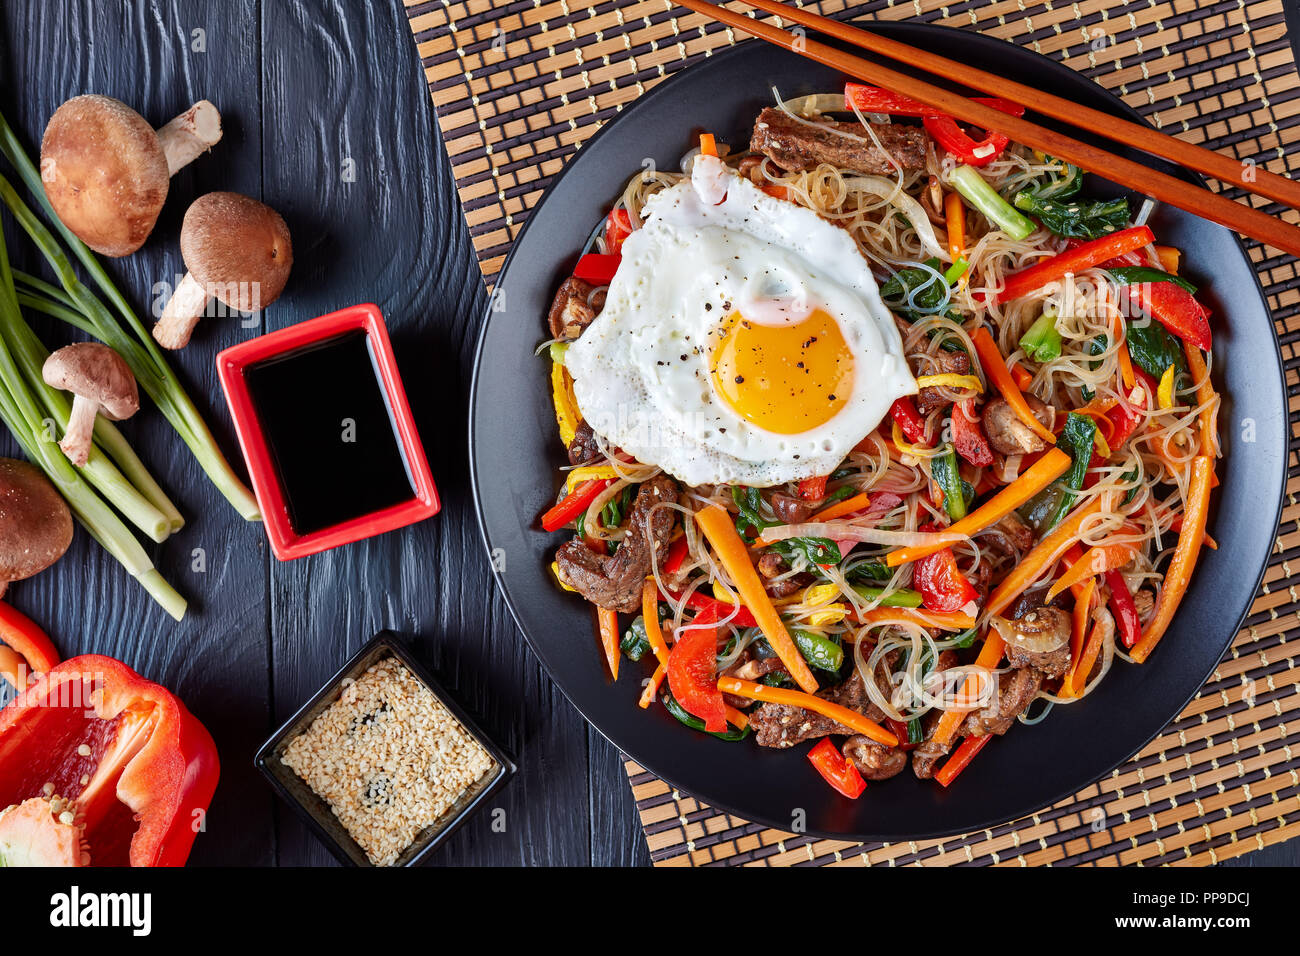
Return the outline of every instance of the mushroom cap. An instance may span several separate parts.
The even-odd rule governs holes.
[[[43,368],[43,379],[51,387],[68,391],[96,402],[100,407],[100,413],[111,420],[122,420],[135,414],[139,407],[137,383],[131,369],[118,353],[106,345],[95,342],[82,342],[63,347],[48,357]]]
[[[39,469],[25,461],[0,458],[0,582],[21,580],[38,573],[53,564],[65,553],[71,542],[73,534],[72,516],[66,503],[51,483]]]
[[[229,192],[213,192],[200,197],[190,205],[183,219],[180,243],[186,268],[211,296],[240,311],[251,312],[271,304],[282,292],[293,262],[292,244],[288,228],[282,217],[269,206],[243,195]]]
[[[62,222],[97,253],[117,257],[130,254],[141,246],[152,231],[167,196],[170,175],[165,155],[152,126],[130,107],[109,97],[89,93],[67,101],[56,110],[45,129],[41,150],[41,173],[46,195]]]

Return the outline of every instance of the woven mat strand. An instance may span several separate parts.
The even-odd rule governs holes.
[[[1293,456],[1276,549],[1246,626],[1197,698],[1146,750],[1099,783],[1052,807],[1001,826],[951,839],[865,845],[777,831],[713,810],[629,762],[627,767],[653,858],[660,865],[1108,865],[1209,864],[1300,835],[1300,603],[1300,466]],[[405,0],[484,276],[491,283],[523,221],[549,179],[595,130],[657,81],[739,39],[731,30],[658,0],[589,3],[584,0]],[[1058,59],[1117,93],[1165,130],[1284,174],[1300,163],[1300,92],[1281,0],[1250,0],[1117,3],[1113,1],[960,3],[826,0],[808,7],[837,18],[915,19],[989,33]],[[1273,311],[1284,356],[1293,434],[1300,435],[1300,275],[1295,258],[1250,248]]]

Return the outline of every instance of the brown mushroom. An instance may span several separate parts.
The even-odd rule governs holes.
[[[67,101],[54,112],[46,128],[41,147],[41,174],[45,192],[61,221],[97,253],[118,258],[136,251],[150,235],[167,196],[170,176],[216,144],[222,137],[220,114],[209,101],[201,101],[157,131],[136,112],[118,100],[90,93]]]
[[[982,423],[990,444],[995,450],[1004,455],[1031,454],[1043,450],[1047,444],[1041,437],[1022,421],[1005,399],[998,396],[987,403],[982,414]],[[1055,414],[1050,407],[1033,395],[1025,394],[1024,398],[1035,418],[1044,425],[1050,427]]]
[[[115,422],[133,416],[139,408],[137,383],[130,368],[117,352],[103,344],[88,342],[66,346],[51,354],[44,364],[43,379],[52,387],[72,392],[75,396],[67,426],[60,446],[70,461],[79,467],[85,465],[91,445],[96,416],[102,415]]]
[[[293,262],[292,244],[287,226],[280,215],[267,205],[237,193],[215,192],[198,198],[185,213],[180,241],[187,274],[175,290],[152,334],[164,348],[177,349],[186,346],[211,297],[241,312],[254,312],[272,303],[282,292]]]
[[[31,577],[53,564],[65,553],[71,542],[73,533],[72,517],[68,506],[51,483],[39,469],[24,461],[0,458],[0,597],[9,583]]]

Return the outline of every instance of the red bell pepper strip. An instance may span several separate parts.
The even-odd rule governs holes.
[[[607,285],[612,281],[621,261],[621,255],[611,254],[589,253],[581,257],[574,271],[575,277],[596,285]]]
[[[1151,316],[1161,323],[1168,331],[1192,345],[1206,351],[1211,349],[1211,333],[1208,320],[1210,312],[1186,289],[1171,281],[1126,283],[1121,289],[1135,306],[1138,314]]]
[[[1136,645],[1141,636],[1141,624],[1132,595],[1119,569],[1105,571],[1104,578],[1111,594],[1109,604],[1125,647],[1130,648]]]
[[[886,718],[885,722],[888,728],[899,740],[899,749],[906,751],[910,751],[919,745],[909,742],[910,733],[908,723],[890,718]]]
[[[606,221],[604,235],[607,255],[621,256],[622,243],[633,232],[628,211],[623,208],[614,208],[609,214]]]
[[[713,734],[726,731],[726,705],[717,686],[717,627],[708,627],[719,619],[713,611],[705,610],[696,615],[691,624],[702,625],[683,631],[668,656],[667,677],[672,695],[685,710],[705,722],[705,729]]]
[[[851,799],[856,799],[866,790],[866,783],[857,768],[838,751],[829,738],[824,738],[809,751],[808,758],[821,775],[837,792]]]
[[[947,115],[931,115],[923,117],[923,124],[934,140],[961,163],[972,166],[981,167],[987,165],[1000,155],[1010,142],[1008,135],[994,131],[987,131],[981,140],[976,141],[960,126],[955,118]],[[1014,116],[1023,116],[1025,107],[997,98],[973,97],[972,100]]]
[[[615,479],[593,479],[580,484],[562,500],[542,515],[540,521],[544,530],[551,532],[558,530],[573,521],[588,508],[595,498],[611,484]]]
[[[830,476],[819,476],[801,480],[798,485],[798,494],[800,498],[810,501],[820,500],[826,496],[826,485]]]
[[[845,85],[844,95],[847,104],[863,112],[918,117],[947,115],[910,97],[882,88],[849,81]],[[1022,116],[1025,111],[1024,107],[1001,98],[978,96],[969,99],[1013,115]]]
[[[912,444],[922,443],[926,440],[925,429],[925,421],[921,417],[911,397],[905,396],[896,400],[891,407],[890,412],[893,421],[899,425],[900,429]]]
[[[685,600],[685,605],[702,613],[711,614],[710,620],[717,621],[726,619],[736,610],[736,614],[727,622],[740,627],[758,627],[757,621],[750,610],[743,605],[739,606],[718,600],[696,591]],[[677,601],[682,601],[681,593],[668,591],[665,596]]]
[[[0,807],[13,807],[35,798],[50,797],[45,785],[70,803],[93,866],[183,866],[217,784],[220,769],[216,749],[209,733],[168,690],[144,679],[116,659],[88,654],[59,663],[0,713]],[[8,844],[36,835],[18,828],[35,825],[30,814],[14,813],[9,819],[16,822],[0,840]],[[54,828],[70,826],[48,816],[43,826]]]
[[[934,611],[959,611],[978,600],[978,592],[960,571],[951,548],[945,548],[918,559],[914,562],[914,583],[921,594],[924,607]],[[932,525],[926,525],[920,530],[933,531],[941,530]]]
[[[988,734],[981,736],[967,736],[962,743],[943,766],[935,773],[935,778],[944,788],[948,787],[959,774],[966,768],[974,757],[988,742],[995,735]]]
[[[988,467],[993,465],[995,461],[993,453],[979,421],[968,418],[968,413],[973,411],[974,399],[965,399],[954,406],[951,417],[954,448],[961,457],[975,467]]]
[[[681,568],[689,549],[689,542],[684,534],[671,543],[668,553],[663,564],[660,568],[661,573],[674,576]]]
[[[1069,274],[1077,274],[1126,253],[1141,248],[1155,240],[1148,226],[1138,226],[1112,233],[1095,240],[1087,241],[1007,277],[1004,288],[997,294],[996,300],[1001,303],[1021,298]]]
[[[1118,450],[1136,430],[1143,421],[1143,412],[1149,407],[1157,392],[1157,384],[1147,373],[1134,366],[1135,381],[1141,386],[1141,394],[1137,401],[1131,401],[1125,396],[1126,401],[1117,404],[1104,415],[1112,424],[1112,433],[1106,440],[1112,451]]]
[[[47,635],[31,620],[7,603],[0,602],[0,640],[25,659],[29,670],[35,673],[46,673],[59,663],[60,657]]]

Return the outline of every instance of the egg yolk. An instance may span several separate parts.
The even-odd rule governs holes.
[[[830,421],[847,402],[853,387],[853,356],[835,319],[822,310],[815,310],[807,319],[787,325],[764,325],[746,319],[735,312],[722,325],[721,336],[711,355],[711,373],[715,390],[733,411],[756,426],[778,434],[798,434]]]

